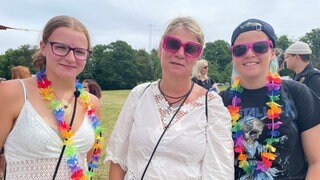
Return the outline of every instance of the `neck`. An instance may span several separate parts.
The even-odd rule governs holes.
[[[302,62],[298,64],[297,65],[295,70],[294,70],[296,74],[298,74],[302,72],[309,63],[310,62]]]
[[[200,74],[200,80],[204,80],[207,79],[206,75],[202,74]]]
[[[51,87],[53,88],[54,92],[58,99],[63,100],[68,100],[72,97],[75,90],[75,79],[71,78],[67,79],[68,78],[62,78],[55,76],[52,74],[46,72],[47,77],[50,82],[51,80]]]
[[[251,77],[246,77],[240,76],[240,84],[243,88],[250,89],[258,89],[264,87],[268,82],[267,76],[269,76],[264,74],[258,77],[253,78]]]
[[[162,91],[163,92],[168,95],[171,96],[180,96],[186,93],[190,88],[192,83],[190,79],[180,80],[174,80],[174,81],[163,78],[165,79],[161,79],[160,83],[160,87]]]

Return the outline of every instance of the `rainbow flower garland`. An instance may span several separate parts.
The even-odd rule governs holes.
[[[243,91],[243,89],[240,85],[240,77],[236,77],[232,85],[231,90],[233,96],[232,100],[232,104],[227,107],[231,115],[232,119],[232,128],[234,144],[234,150],[236,154],[236,157],[239,162],[239,168],[243,169],[246,175],[254,173],[253,174],[255,178],[258,174],[262,172],[266,172],[271,166],[276,157],[276,149],[272,144],[279,142],[280,133],[278,130],[282,123],[280,120],[280,115],[282,111],[281,107],[278,103],[280,99],[281,79],[277,73],[273,74],[269,73],[268,78],[269,82],[266,86],[268,89],[268,102],[265,104],[268,106],[267,117],[269,121],[266,125],[269,130],[267,135],[270,135],[270,138],[265,139],[264,150],[260,155],[260,161],[259,158],[255,166],[250,165],[247,159],[245,148],[243,143],[244,139],[244,132],[239,122],[238,121],[241,117],[240,113],[241,107],[240,105],[241,101],[240,95]]]
[[[54,99],[54,91],[51,85],[51,81],[48,80],[46,76],[45,70],[42,70],[36,74],[39,91],[45,100],[51,101],[49,106],[53,113],[57,121],[60,135],[64,140],[63,144],[67,146],[66,147],[64,154],[67,158],[67,164],[70,169],[71,173],[71,179],[76,180],[82,180],[89,179],[94,175],[93,170],[98,167],[99,156],[103,147],[101,143],[102,139],[102,129],[100,126],[100,121],[94,113],[94,110],[88,94],[84,89],[81,83],[76,82],[75,86],[80,92],[80,100],[83,104],[83,107],[87,110],[87,114],[91,122],[91,124],[95,134],[95,143],[93,147],[94,150],[89,164],[88,165],[89,169],[84,173],[83,169],[79,165],[79,161],[77,155],[77,148],[73,146],[74,141],[73,138],[74,133],[71,129],[70,125],[65,122],[64,115],[64,110],[62,102],[59,100]]]

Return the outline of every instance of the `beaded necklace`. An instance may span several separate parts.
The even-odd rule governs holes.
[[[236,157],[238,161],[238,167],[244,170],[245,174],[252,174],[256,177],[260,173],[265,172],[271,167],[273,162],[277,156],[276,153],[276,149],[272,144],[279,142],[280,138],[280,133],[278,130],[282,123],[280,119],[280,114],[282,111],[281,107],[278,103],[280,99],[281,80],[280,76],[276,73],[274,74],[270,73],[267,77],[269,83],[265,84],[268,89],[267,97],[268,95],[268,102],[265,104],[268,106],[267,115],[268,123],[266,125],[268,132],[269,138],[265,139],[265,143],[263,146],[263,152],[260,153],[260,160],[257,156],[257,164],[253,165],[248,163],[246,152],[244,145],[244,131],[242,126],[238,121],[241,117],[240,113],[241,109],[240,102],[241,104],[241,100],[240,96],[244,89],[240,85],[240,78],[236,77],[232,85],[231,90],[233,96],[232,100],[232,104],[227,107],[231,115],[232,121],[232,128],[234,144],[234,150]]]
[[[95,116],[94,111],[90,98],[88,94],[84,89],[81,83],[77,82],[75,84],[76,89],[78,89],[80,93],[80,100],[83,104],[83,107],[87,110],[86,114],[90,120],[95,136],[95,143],[93,147],[94,150],[91,157],[90,162],[88,165],[89,169],[85,172],[79,165],[79,161],[77,156],[77,148],[73,144],[74,142],[73,137],[74,133],[71,129],[70,125],[65,121],[64,114],[65,114],[63,104],[60,100],[55,99],[54,91],[51,85],[51,81],[48,80],[46,75],[45,70],[42,70],[36,74],[37,80],[37,85],[39,89],[39,93],[42,95],[44,100],[50,101],[49,107],[54,115],[56,119],[61,138],[63,139],[63,145],[66,146],[64,154],[67,158],[67,164],[70,169],[71,173],[70,177],[74,180],[90,179],[91,177],[95,175],[93,171],[96,168],[98,168],[99,156],[101,152],[102,146],[101,142],[102,140],[102,129],[100,126],[100,122],[97,116]]]

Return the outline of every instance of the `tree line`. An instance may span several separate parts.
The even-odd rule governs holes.
[[[100,85],[103,90],[130,89],[140,83],[151,81],[161,78],[161,67],[156,49],[154,49],[150,52],[148,52],[143,49],[134,49],[125,41],[118,40],[107,45],[100,44],[93,46],[93,57],[88,60],[85,69],[78,77],[80,81],[88,78],[96,80]],[[231,59],[231,55],[229,50],[230,44],[223,40],[218,40],[213,42],[207,42],[206,44],[201,58],[208,60],[209,64],[209,76],[217,82],[225,83],[230,81],[230,77],[232,68]],[[2,55],[0,55],[0,77],[10,79],[11,75],[11,69],[13,66],[22,65],[30,68],[30,70],[33,74],[37,71],[33,68],[32,61],[32,55],[38,50],[38,46],[22,45],[16,49],[9,49]],[[307,43],[308,43],[312,51],[311,61],[315,67],[320,68],[320,27],[307,33],[302,37],[298,39]],[[283,35],[277,38],[276,46],[284,50],[295,41],[287,37],[287,35]],[[281,75],[292,75],[291,71],[286,69],[280,72]]]

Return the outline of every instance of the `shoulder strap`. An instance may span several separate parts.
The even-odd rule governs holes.
[[[20,79],[18,79],[20,82],[22,86],[24,95],[24,103],[27,99],[27,92],[24,82]]]

